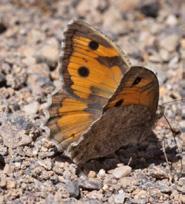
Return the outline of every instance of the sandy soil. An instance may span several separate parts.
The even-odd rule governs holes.
[[[49,203],[55,204],[64,203],[85,203],[89,204],[110,203],[136,203],[140,204],[151,203],[157,203],[174,204],[185,203],[185,104],[182,99],[185,95],[185,7],[185,2],[180,0],[175,1],[171,0],[158,1],[154,0],[147,1],[135,0],[108,0],[96,1],[79,0],[64,1],[56,0],[52,1],[20,0],[0,0],[0,203]],[[43,128],[46,118],[44,113],[47,109],[48,98],[60,83],[60,77],[56,68],[61,46],[62,33],[66,23],[74,17],[78,17],[97,27],[113,39],[128,55],[133,65],[143,65],[155,71],[159,79],[160,85],[160,103],[164,108],[164,112],[172,127],[177,130],[179,134],[173,134],[163,116],[159,121],[154,130],[154,134],[147,143],[136,146],[128,146],[121,149],[112,157],[100,159],[86,165],[86,175],[79,170],[76,165],[58,151],[46,138],[46,133]]]

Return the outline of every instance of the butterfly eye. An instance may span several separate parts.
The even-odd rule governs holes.
[[[115,104],[114,107],[119,107],[123,102],[123,100],[122,99],[118,100]]]
[[[86,67],[83,66],[78,69],[78,74],[82,77],[87,77],[89,74],[89,69]]]
[[[90,49],[95,50],[97,50],[99,46],[99,44],[95,41],[90,41],[88,45]]]
[[[142,79],[141,77],[137,77],[132,84],[132,86],[135,85],[139,84]]]

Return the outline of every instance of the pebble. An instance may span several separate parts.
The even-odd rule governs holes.
[[[12,189],[16,187],[16,181],[11,179],[7,179],[7,185],[6,183],[7,189]]]
[[[36,101],[32,102],[31,103],[26,105],[23,107],[23,111],[28,115],[34,115],[38,112],[39,108],[39,103]]]
[[[32,137],[26,134],[25,130],[22,130],[16,129],[16,127],[12,125],[7,123],[0,127],[0,134],[2,135],[3,139],[4,145],[11,148],[15,148],[15,147],[27,145],[31,143],[32,141]]]
[[[138,182],[137,179],[135,179],[131,177],[124,177],[120,179],[119,182],[124,189],[130,186],[135,186],[137,183]]]
[[[102,186],[102,184],[100,180],[96,179],[87,179],[89,180],[85,179],[80,179],[79,182],[79,186],[84,189],[91,190],[99,190]]]
[[[169,178],[169,176],[164,170],[159,167],[153,167],[155,168],[151,169],[150,173],[154,178],[159,179],[165,179]]]
[[[170,56],[169,52],[165,49],[160,49],[159,52],[159,54],[161,58],[164,62],[166,62],[170,60]]]
[[[167,180],[163,180],[157,183],[158,185],[158,187],[162,193],[170,194],[172,191],[172,190],[171,186],[168,185],[168,181]]]
[[[147,191],[143,190],[139,190],[139,189],[135,191],[134,194],[135,194],[134,199],[139,202],[143,202],[143,203],[147,201],[148,197],[148,195]]]
[[[39,165],[40,165],[46,169],[47,170],[51,170],[53,165],[51,159],[44,159],[46,160],[42,160],[38,161]]]
[[[96,172],[94,171],[89,171],[88,176],[90,178],[95,178],[96,176]]]
[[[1,196],[0,197],[0,203],[4,204],[5,203],[5,199],[3,195]]]
[[[116,178],[119,179],[123,177],[127,176],[131,173],[132,169],[130,166],[120,166],[116,168],[113,170],[109,172],[113,174],[112,175]]]
[[[41,31],[37,29],[32,29],[29,33],[27,37],[28,44],[33,45],[38,43],[44,40],[45,40],[45,33],[44,33]]]
[[[7,180],[5,175],[1,175],[0,180],[0,186],[1,188],[5,188],[7,183]]]
[[[57,61],[58,63],[59,53],[59,46],[60,48],[58,41],[56,39],[52,38],[53,39],[49,39],[46,43],[41,49],[36,52],[35,56],[37,63],[47,63],[49,67],[56,67]]]
[[[106,173],[104,169],[100,169],[97,175],[97,177],[101,178],[105,177]]]
[[[97,191],[93,190],[94,191],[88,192],[87,197],[91,199],[103,200],[101,199],[103,199],[103,195],[101,191]]]
[[[172,14],[168,16],[166,20],[166,24],[170,26],[174,26],[177,25],[178,21],[176,16]]]
[[[183,120],[179,122],[179,125],[182,132],[185,132],[185,120]]]
[[[181,202],[184,203],[185,203],[185,195],[180,195],[179,197]]]
[[[77,181],[67,181],[65,184],[65,186],[71,197],[78,198],[80,194],[80,189]]]
[[[185,192],[185,177],[183,177],[179,179],[177,189],[184,194]]]
[[[165,49],[169,52],[175,52],[179,42],[179,36],[175,34],[170,34],[172,35],[167,35],[160,40],[160,44],[161,48]]]
[[[120,204],[124,203],[125,199],[125,192],[124,194],[123,190],[119,190],[118,194],[115,194],[114,197],[114,201],[116,204]]]

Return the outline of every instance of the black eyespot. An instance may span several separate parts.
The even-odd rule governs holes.
[[[90,41],[88,47],[89,45],[89,48],[93,50],[97,50],[99,46],[99,44],[95,41]]]
[[[123,100],[121,99],[115,103],[114,107],[119,107],[123,102]]]
[[[139,84],[142,79],[141,77],[137,77],[132,84],[132,85],[136,85]]]
[[[83,77],[87,77],[89,74],[89,69],[86,67],[83,66],[78,69],[78,74]]]

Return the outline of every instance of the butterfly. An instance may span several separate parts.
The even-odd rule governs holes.
[[[151,132],[156,119],[156,111],[158,106],[159,94],[159,85],[157,77],[152,71],[140,66],[132,66],[127,57],[110,39],[100,32],[95,29],[85,22],[80,20],[73,20],[67,27],[64,33],[64,38],[62,44],[62,53],[59,62],[59,72],[63,81],[63,88],[52,97],[52,103],[49,109],[50,118],[47,123],[50,130],[50,134],[49,139],[55,141],[59,148],[76,163],[80,165],[92,159],[106,156],[114,152],[124,145],[131,144],[136,144],[148,137]]]

